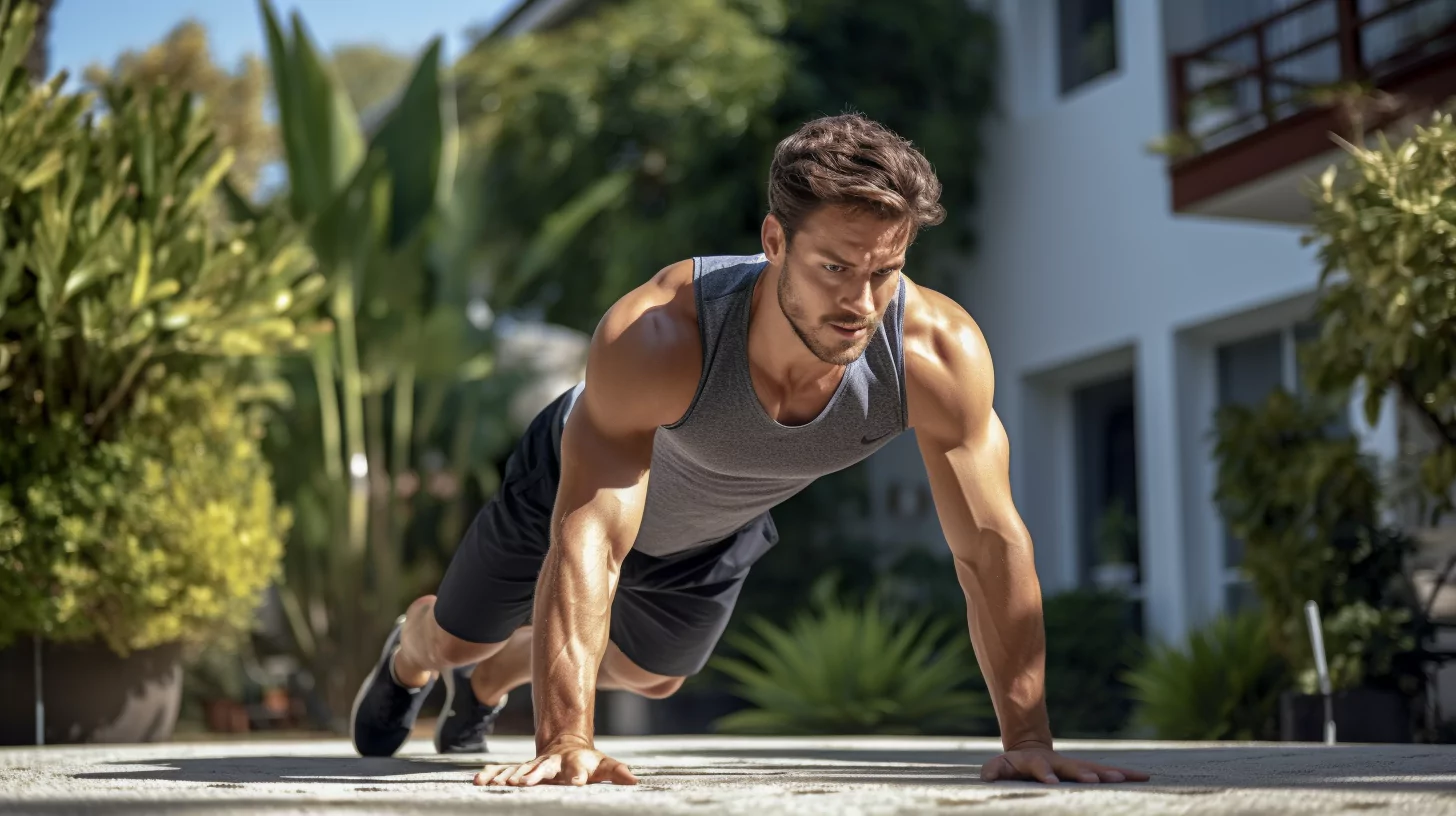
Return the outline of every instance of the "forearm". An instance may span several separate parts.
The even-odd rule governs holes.
[[[956,557],[956,570],[967,599],[968,622],[974,649],[994,705],[1005,749],[1034,742],[1051,746],[1052,738],[1045,702],[1045,635],[1040,587],[1037,580],[1030,541],[1025,535],[1007,536],[988,533],[962,557]]]
[[[594,541],[573,536],[568,544],[552,543],[538,580],[533,625],[532,689],[536,718],[536,741],[539,752],[554,744],[575,743],[588,747],[593,744],[594,707],[597,675],[608,640],[611,602],[618,578],[620,562],[612,556],[612,548],[599,537]]]

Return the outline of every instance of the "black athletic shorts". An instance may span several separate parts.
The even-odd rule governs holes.
[[[549,545],[549,527],[560,475],[561,416],[570,395],[568,391],[537,415],[509,457],[500,489],[477,515],[455,553],[438,590],[434,616],[442,629],[456,637],[473,643],[499,643],[530,620],[536,583]],[[749,568],[779,540],[770,514],[765,513],[725,540],[666,557],[654,557],[632,550],[623,563],[610,617],[610,639],[637,667],[667,677],[687,677],[702,670],[726,627]]]

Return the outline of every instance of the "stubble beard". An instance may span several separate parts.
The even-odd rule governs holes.
[[[878,318],[870,325],[870,329],[863,338],[847,343],[843,341],[832,344],[825,344],[804,326],[807,322],[801,305],[795,298],[788,284],[788,264],[787,257],[780,271],[777,289],[777,299],[781,310],[796,335],[804,345],[818,360],[834,365],[848,365],[862,356],[870,341],[874,336],[880,322]]]

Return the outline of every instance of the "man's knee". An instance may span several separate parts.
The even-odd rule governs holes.
[[[649,672],[639,666],[626,656],[615,643],[609,642],[600,670],[601,678],[613,687],[630,691],[650,699],[661,699],[672,696],[682,685],[686,678],[660,675]]]
[[[686,679],[682,677],[663,677],[659,680],[648,684],[644,688],[634,689],[634,691],[644,697],[651,699],[665,699],[678,691]]]

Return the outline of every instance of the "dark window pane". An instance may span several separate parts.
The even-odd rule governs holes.
[[[1272,332],[1222,346],[1217,352],[1218,400],[1220,406],[1237,405],[1252,407],[1262,404],[1274,390],[1283,386],[1283,336],[1281,332]],[[1237,567],[1243,560],[1243,543],[1226,530],[1224,537],[1224,567]]]
[[[1117,42],[1115,0],[1059,0],[1059,44],[1061,91],[1065,93],[1117,68]]]

